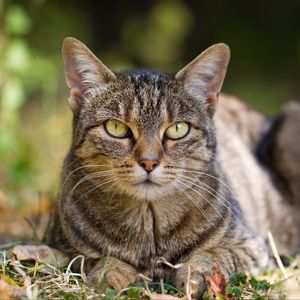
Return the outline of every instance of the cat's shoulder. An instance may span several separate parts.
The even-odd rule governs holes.
[[[214,116],[214,121],[217,129],[217,133],[221,134],[225,131],[233,135],[238,136],[251,148],[256,144],[270,127],[270,120],[264,114],[250,106],[244,101],[234,96],[222,93],[219,95],[219,99],[216,112]]]

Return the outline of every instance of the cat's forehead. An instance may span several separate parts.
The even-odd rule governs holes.
[[[154,129],[160,126],[164,123],[179,121],[184,121],[196,123],[199,118],[199,103],[187,95],[183,88],[176,81],[173,75],[163,74],[149,70],[136,70],[134,71],[121,73],[117,74],[117,82],[106,91],[97,97],[97,115],[106,118],[116,118],[122,120],[127,123],[135,123],[137,127],[145,129]]]
[[[136,71],[121,75],[120,79],[124,87],[124,91],[126,90],[127,97],[125,96],[124,100],[120,104],[125,114],[125,120],[129,122],[133,122],[145,128],[148,126],[152,127],[162,122],[167,118],[169,118],[168,98],[166,94],[166,89],[165,87],[167,79],[161,74],[146,70],[148,71]]]
[[[131,112],[132,116],[138,119],[142,117],[145,118],[149,118],[153,117],[157,119],[161,117],[165,118],[167,117],[171,119],[185,117],[188,115],[194,115],[195,111],[194,106],[196,102],[188,97],[182,86],[177,83],[173,75],[159,73],[148,69],[138,70],[125,73],[121,73],[119,78],[123,86],[122,90],[127,92],[128,97],[121,103],[127,112]]]

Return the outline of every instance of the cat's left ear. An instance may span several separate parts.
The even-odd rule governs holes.
[[[86,100],[84,96],[88,90],[94,87],[99,87],[113,81],[116,81],[116,77],[114,73],[99,60],[85,45],[75,38],[68,37],[63,41],[62,52],[64,61],[66,78],[67,84],[70,89],[70,94],[69,103],[74,113],[77,114],[82,106],[83,106]]]
[[[225,76],[230,57],[230,49],[226,44],[220,43],[210,47],[203,52],[185,67],[178,72],[175,77],[178,81],[182,82],[186,91],[193,97],[209,105],[209,109],[214,112],[219,92],[220,92]]]

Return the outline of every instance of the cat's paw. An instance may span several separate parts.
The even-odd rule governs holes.
[[[137,273],[135,269],[131,266],[115,258],[110,257],[108,258],[102,259],[98,262],[93,267],[88,273],[88,281],[94,284],[99,284],[105,287],[109,287],[119,291],[128,286],[129,284],[134,283],[137,277]]]
[[[182,266],[184,267],[178,269],[176,273],[175,282],[176,287],[180,289],[184,292],[188,294],[194,299],[200,299],[201,296],[206,289],[207,287],[205,279],[204,273],[201,272],[197,270],[195,270],[190,266]]]

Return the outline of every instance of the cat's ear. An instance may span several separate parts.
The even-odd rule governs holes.
[[[67,84],[70,89],[70,94],[69,103],[74,113],[78,113],[85,100],[84,94],[90,89],[94,87],[98,87],[102,85],[116,80],[115,74],[104,65],[85,45],[75,38],[68,37],[63,40],[62,51],[64,61],[66,78]]]
[[[213,113],[217,101],[218,95],[222,87],[230,57],[230,48],[225,44],[221,43],[219,44],[215,44],[204,51],[191,62],[177,73],[175,78],[179,81],[183,83],[185,90],[193,97],[210,105],[210,109]]]

